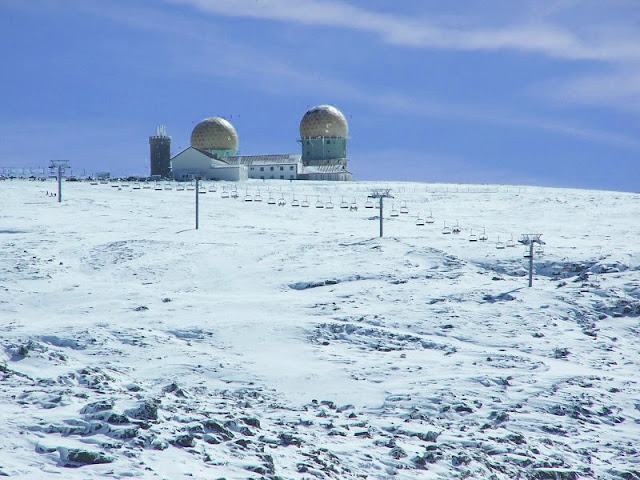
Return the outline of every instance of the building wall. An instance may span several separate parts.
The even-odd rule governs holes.
[[[211,167],[207,178],[211,180],[234,181],[244,181],[248,179],[248,167],[241,165],[227,165],[225,166],[217,165]]]
[[[246,166],[240,165],[229,165],[220,160],[214,159],[191,147],[176,155],[172,160],[172,170],[173,178],[178,181],[186,181],[190,180],[195,176],[199,176],[205,179],[214,180],[240,181],[248,179],[248,170]]]
[[[271,179],[292,180],[296,180],[298,177],[298,162],[294,163],[285,163],[263,164],[252,164],[248,169],[249,178],[256,179]]]
[[[150,149],[150,175],[157,175],[166,178],[171,177],[171,138],[167,136],[154,136],[149,137]]]
[[[179,181],[184,181],[190,179],[194,175],[199,175],[205,177],[212,164],[212,159],[195,149],[190,147],[177,155],[171,160],[173,178]]]
[[[315,173],[304,173],[299,176],[299,180],[324,181],[353,181],[352,174],[346,171],[345,172],[333,173],[325,173],[319,172]]]
[[[322,138],[308,138],[300,139],[302,150],[302,159],[305,164],[310,161],[336,159],[343,159],[347,157],[347,138],[332,138],[324,137]]]

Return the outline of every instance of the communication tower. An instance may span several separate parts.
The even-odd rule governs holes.
[[[171,157],[171,137],[167,136],[165,126],[159,125],[156,129],[156,135],[149,137],[150,151],[150,175],[153,176],[157,175],[163,178],[169,178],[171,175],[171,167],[170,163]]]

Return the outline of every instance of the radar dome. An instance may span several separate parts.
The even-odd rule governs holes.
[[[300,123],[300,134],[301,138],[336,137],[343,138],[347,138],[348,134],[348,126],[345,116],[336,108],[329,105],[320,105],[308,110],[303,117]]]
[[[211,117],[203,120],[195,126],[191,134],[191,146],[198,149],[205,150],[238,150],[238,136],[236,131],[232,124],[223,118],[215,117]]]

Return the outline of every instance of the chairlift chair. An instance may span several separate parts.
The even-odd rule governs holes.
[[[247,187],[244,199],[245,202],[252,202],[253,200],[253,196],[248,193],[248,189]]]
[[[228,191],[226,186],[223,186],[221,194],[221,198],[229,198],[230,196],[230,195],[229,191]]]
[[[134,183],[133,188],[133,189],[138,190],[141,188],[140,184],[138,183]]]
[[[208,191],[212,193],[216,192],[217,190],[214,184],[212,184],[208,187]]]
[[[195,190],[195,188],[194,184],[191,183],[187,185],[187,190],[191,191]]]
[[[180,184],[178,184],[176,188],[177,191],[184,191],[185,189],[184,185]]]
[[[478,236],[475,234],[474,234],[472,229],[471,228],[469,239],[470,242],[477,242],[478,240]]]
[[[164,190],[172,190],[172,185],[170,183],[166,183],[164,186]]]
[[[272,192],[269,192],[269,196],[267,202],[267,204],[271,205],[275,205],[276,204],[276,200],[275,199],[271,193]]]
[[[356,211],[358,210],[358,206],[355,197],[353,201],[350,205],[349,208],[350,211]]]
[[[296,198],[294,194],[293,199],[291,205],[293,207],[300,207],[300,202]]]
[[[300,206],[304,208],[308,208],[309,206],[308,197],[305,196],[305,200],[302,201]]]
[[[332,202],[331,197],[329,197],[329,201],[325,204],[325,209],[333,209],[334,207],[334,206]]]
[[[262,198],[259,189],[258,192],[254,197],[253,201],[256,202],[262,202]]]
[[[341,210],[342,209],[346,209],[349,208],[349,205],[345,200],[343,195],[340,205]]]
[[[151,187],[151,185],[147,183],[145,183],[142,188],[145,189],[150,189]]]
[[[460,234],[461,232],[461,228],[460,228],[458,220],[456,220],[456,224],[452,229],[452,233],[455,234]]]
[[[370,198],[371,197],[367,197],[367,201],[365,203],[365,208],[370,209],[374,207],[373,203]]]
[[[442,230],[442,234],[451,234],[452,232],[451,228],[446,225],[446,221],[445,220],[444,225]]]
[[[529,249],[530,248],[526,248],[523,256],[525,258],[529,258],[531,257],[531,253]]]
[[[496,249],[505,249],[505,243],[500,241],[500,237],[498,235],[498,239],[496,245]]]
[[[513,238],[513,235],[511,235],[511,239],[506,242],[506,247],[510,248],[514,248],[516,246],[515,242]]]
[[[231,198],[236,199],[238,198],[238,195],[237,188],[234,186],[233,190],[231,191],[230,196]]]
[[[286,201],[285,201],[284,197],[280,197],[278,201],[278,206],[284,207],[286,205]]]
[[[486,235],[486,231],[484,227],[483,228],[483,233],[480,235],[479,240],[482,241],[486,241],[488,240],[488,236]]]
[[[155,183],[157,184],[155,185],[154,190],[159,191],[163,190],[162,189],[162,187],[159,183]]]
[[[324,203],[321,201],[319,195],[317,198],[317,201],[315,205],[316,208],[324,208]]]
[[[201,194],[206,194],[207,192],[206,188],[203,186],[201,187],[199,187],[199,189],[198,193]]]
[[[395,205],[393,204],[392,203],[392,208],[390,214],[391,217],[398,217],[399,215],[399,214],[398,210],[395,209]]]
[[[542,245],[538,244],[537,244],[535,248],[535,253],[540,255],[543,254],[544,254],[544,247]]]
[[[424,226],[425,224],[424,218],[423,220],[420,216],[419,214],[415,222],[416,226]]]
[[[400,210],[400,214],[408,214],[409,212],[408,205],[407,207],[406,201],[403,201]]]
[[[434,219],[431,211],[430,210],[430,215],[425,218],[425,223],[429,224],[433,224],[434,223]]]

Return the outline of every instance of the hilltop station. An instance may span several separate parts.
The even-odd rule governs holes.
[[[173,157],[170,156],[171,139],[166,133],[165,127],[158,127],[156,135],[149,138],[151,154],[151,175],[187,182],[196,176],[210,180],[242,181],[250,178],[257,179],[344,181],[353,180],[348,168],[347,146],[348,140],[348,125],[345,117],[339,109],[329,105],[321,105],[312,108],[305,113],[300,122],[300,136],[298,140],[302,153],[291,154],[238,155],[238,135],[234,127],[228,120],[218,117],[205,118],[195,126],[190,136],[190,146]]]

